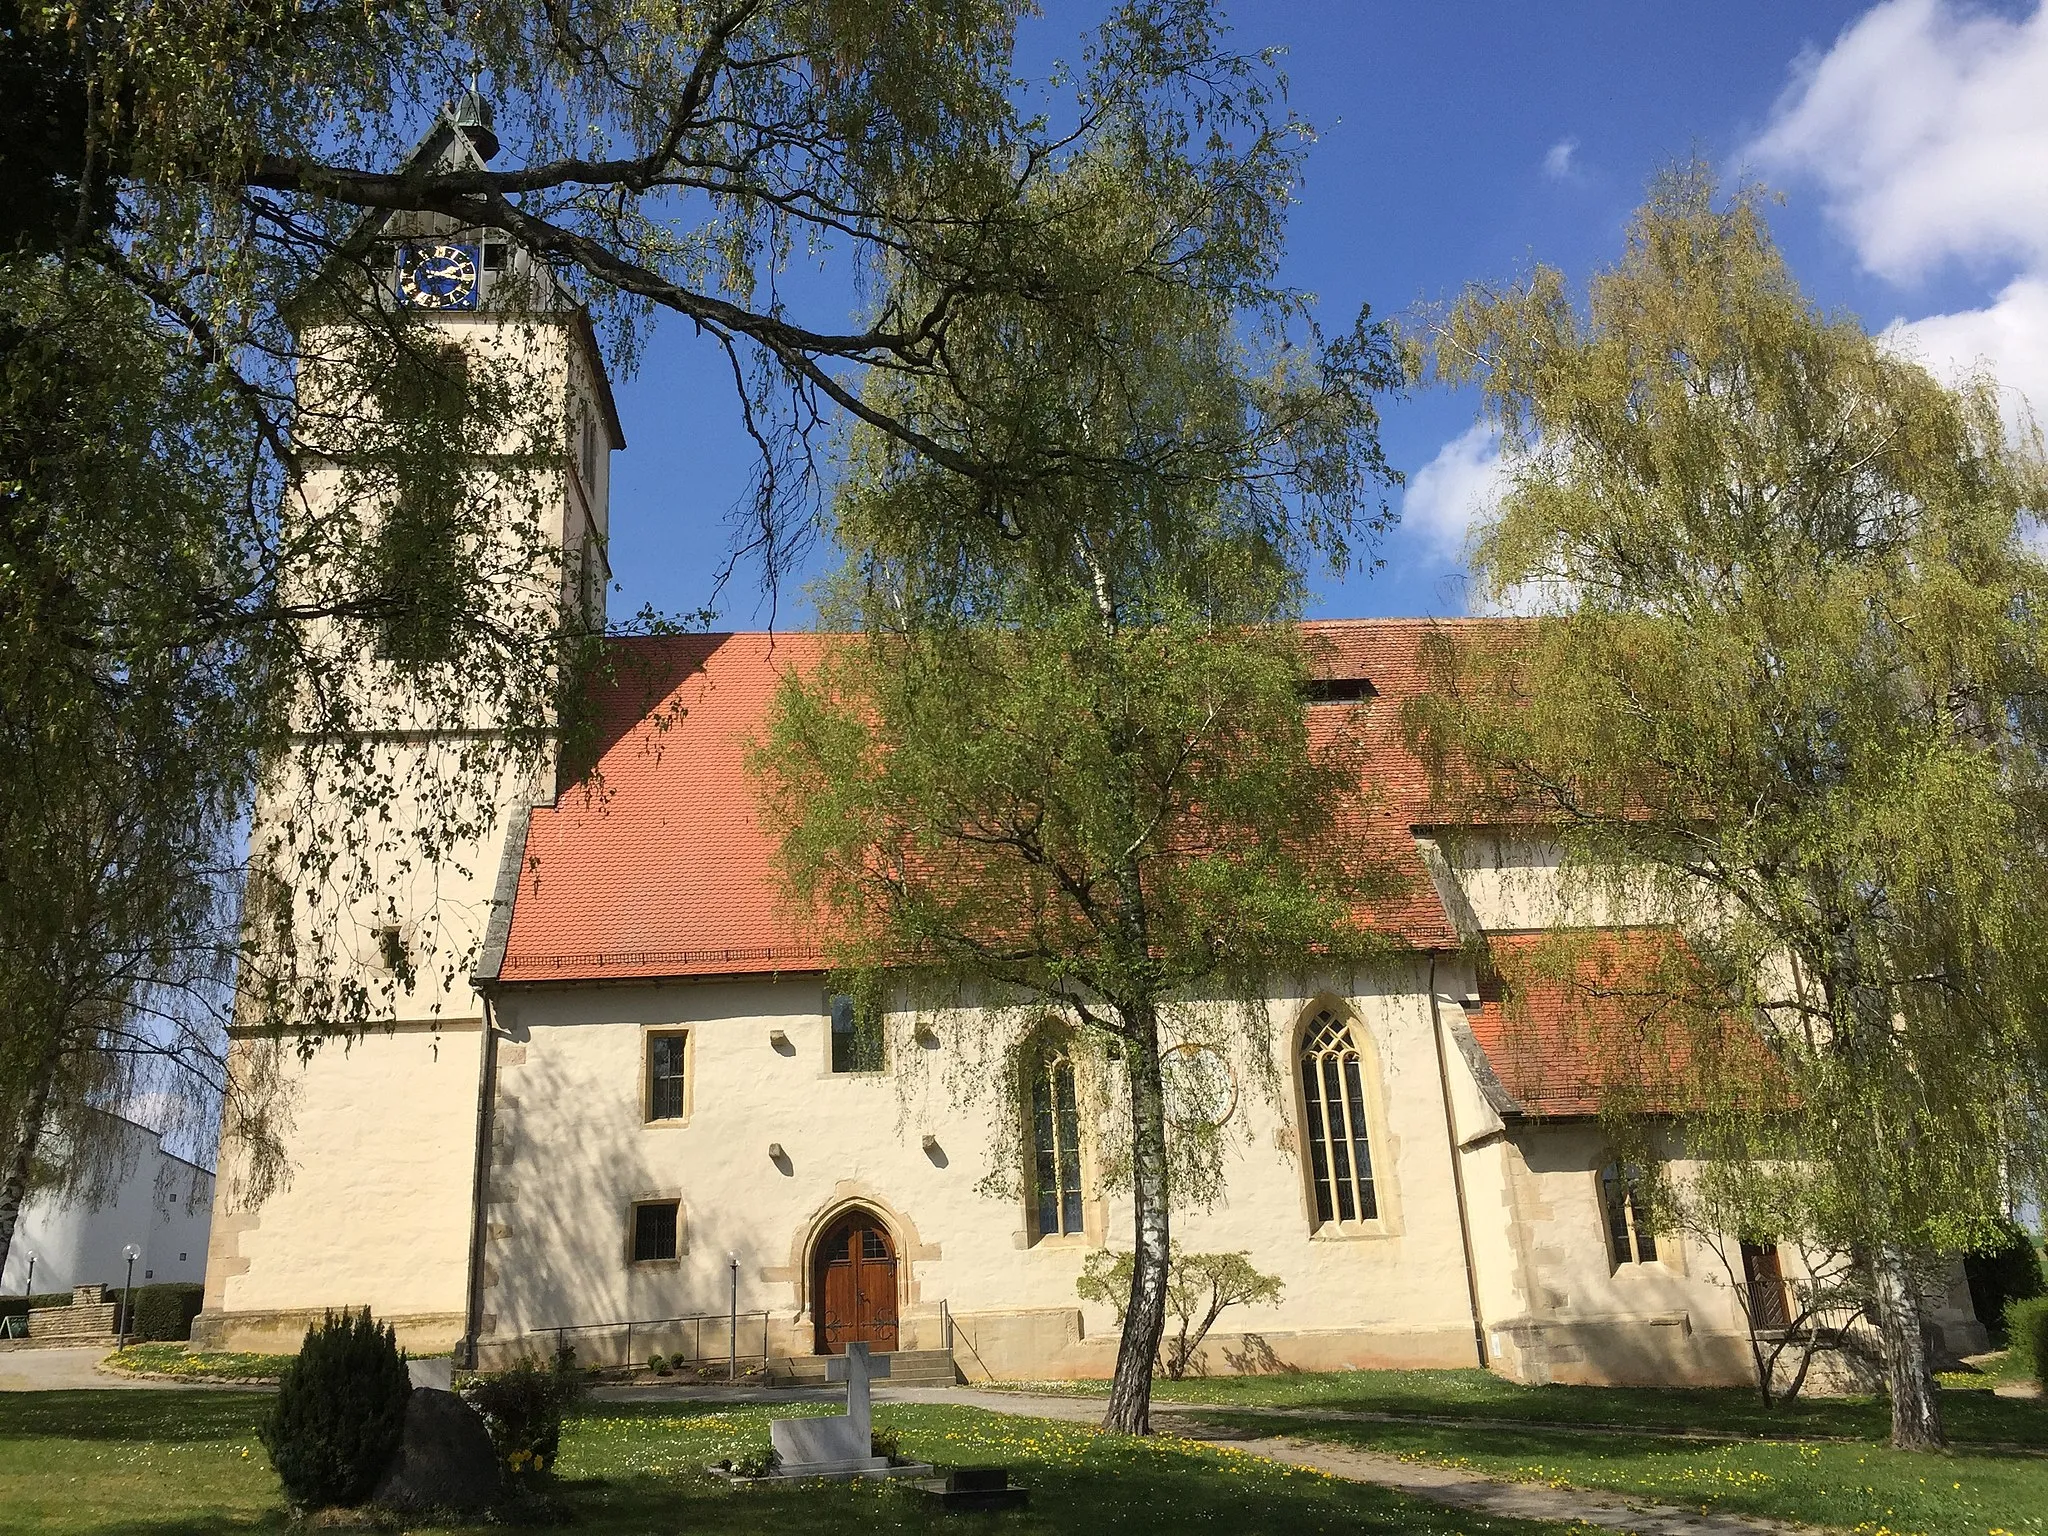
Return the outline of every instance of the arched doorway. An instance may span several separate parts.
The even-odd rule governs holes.
[[[812,1264],[812,1291],[816,1350],[822,1354],[844,1354],[848,1342],[867,1342],[874,1351],[895,1351],[898,1337],[897,1262],[894,1243],[884,1223],[870,1211],[855,1208],[833,1222],[815,1248]]]

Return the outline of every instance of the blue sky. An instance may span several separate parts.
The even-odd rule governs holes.
[[[1881,5],[1751,0],[1481,4],[1474,0],[1264,0],[1231,9],[1241,45],[1284,47],[1293,108],[1320,130],[1291,227],[1288,279],[1319,296],[1327,325],[1341,328],[1363,300],[1385,315],[1454,294],[1466,281],[1511,278],[1540,260],[1580,281],[1619,254],[1624,223],[1659,165],[1697,149],[1729,173],[1749,171],[1786,193],[1773,225],[1803,285],[1824,307],[1849,309],[1941,370],[1985,359],[2006,382],[2048,407],[2048,15],[2041,0],[1966,5],[1944,0],[1885,0]],[[744,489],[750,460],[721,358],[680,324],[655,333],[640,371],[617,391],[630,448],[613,462],[613,613],[700,608],[732,544],[728,513]],[[1462,539],[1494,461],[1470,397],[1428,391],[1385,404],[1384,443],[1410,479],[1402,526],[1383,544],[1378,572],[1316,582],[1314,611],[1330,616],[1462,612]],[[1026,34],[1028,58],[1063,52],[1098,8],[1060,0]],[[718,602],[722,627],[753,627],[769,620],[756,573],[745,566]],[[775,622],[801,625],[809,613],[798,592],[784,592]]]

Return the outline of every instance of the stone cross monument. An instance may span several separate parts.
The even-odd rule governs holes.
[[[849,1343],[845,1356],[827,1361],[827,1379],[847,1383],[847,1412],[843,1415],[772,1420],[771,1441],[780,1458],[779,1477],[870,1476],[925,1469],[893,1467],[887,1457],[873,1455],[870,1381],[890,1375],[890,1360],[872,1358],[865,1342]]]

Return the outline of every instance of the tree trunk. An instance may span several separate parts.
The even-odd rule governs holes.
[[[1892,1447],[1899,1449],[1939,1449],[1947,1444],[1940,1416],[1931,1361],[1924,1336],[1918,1299],[1904,1252],[1893,1242],[1878,1244],[1870,1257],[1879,1327],[1892,1407]]]
[[[8,1167],[4,1184],[0,1184],[0,1273],[4,1271],[26,1192],[35,1152],[42,1133],[60,1055],[53,1045],[38,1065],[23,1115],[19,1140]]]
[[[1132,1183],[1135,1223],[1135,1250],[1130,1294],[1126,1306],[1118,1358],[1103,1427],[1111,1432],[1149,1434],[1149,1404],[1153,1370],[1165,1326],[1170,1248],[1165,1113],[1156,1010],[1148,1006],[1123,1013],[1131,1034],[1124,1041],[1132,1111]]]

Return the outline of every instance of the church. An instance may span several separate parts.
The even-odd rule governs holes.
[[[401,992],[389,1023],[297,1062],[285,1044],[253,1034],[234,1041],[235,1070],[277,1073],[289,1095],[288,1178],[259,1202],[242,1198],[234,1143],[223,1145],[196,1347],[288,1351],[325,1308],[368,1306],[414,1352],[449,1352],[485,1367],[571,1345],[584,1363],[641,1363],[652,1352],[752,1362],[794,1378],[853,1341],[939,1363],[942,1380],[1107,1376],[1117,1355],[1116,1316],[1076,1292],[1090,1253],[1130,1247],[1130,1200],[1103,1177],[1075,1066],[1049,1046],[1033,1065],[1034,1103],[1014,1136],[992,1134],[988,1108],[947,1089],[974,1021],[888,1013],[869,1024],[832,988],[819,935],[784,903],[744,760],[780,678],[816,661],[829,636],[730,633],[611,641],[639,683],[606,690],[593,775],[506,789],[497,818],[431,916],[474,959],[466,979]],[[1779,1307],[1800,1278],[1797,1252],[1655,1231],[1596,1117],[1607,1063],[1589,1059],[1562,988],[1531,977],[1511,1009],[1498,982],[1547,930],[1576,921],[1558,878],[1556,851],[1528,829],[1438,825],[1423,772],[1396,730],[1432,620],[1323,622],[1324,696],[1362,710],[1379,800],[1371,836],[1409,873],[1408,893],[1378,917],[1398,949],[1374,965],[1273,979],[1263,1006],[1270,1083],[1227,1083],[1216,1113],[1236,1117],[1221,1196],[1174,1215],[1176,1241],[1188,1252],[1240,1252],[1282,1284],[1278,1300],[1225,1312],[1196,1366],[1205,1371],[1486,1366],[1521,1382],[1746,1383],[1752,1370],[1742,1296]],[[610,458],[625,442],[587,319],[565,305],[544,344],[570,426],[546,516],[566,573],[604,558]],[[488,282],[523,259],[469,231],[421,224],[399,247],[393,289],[464,346],[495,345]],[[489,153],[487,124],[451,111],[416,152],[455,159]],[[1932,1315],[1950,1348],[1983,1347],[1960,1273]],[[990,1169],[1005,1145],[1021,1166]]]

